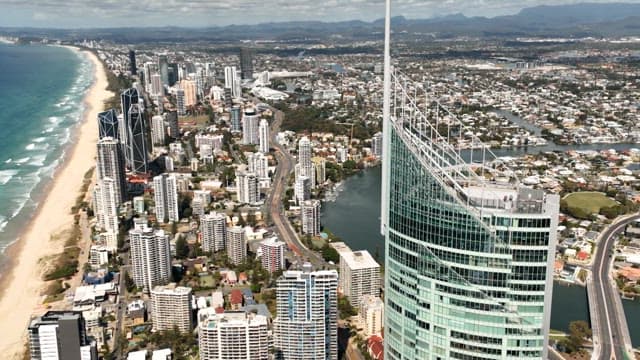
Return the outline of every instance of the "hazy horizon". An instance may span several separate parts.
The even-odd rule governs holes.
[[[322,2],[307,0],[273,0],[269,1],[247,0],[223,0],[215,2],[207,0],[138,0],[42,0],[38,1],[0,0],[3,11],[0,15],[0,27],[62,28],[66,29],[83,28],[152,27],[176,26],[181,27],[205,27],[235,25],[249,25],[273,22],[302,21],[322,21],[327,22],[357,20],[370,21],[382,18],[384,14],[384,0],[329,0]],[[522,0],[447,0],[443,1],[431,0],[392,0],[393,16],[424,19],[461,13],[467,16],[480,16],[491,17],[515,14],[524,8],[542,5],[565,5],[583,3],[640,3],[640,0],[624,1],[614,0],[586,1]]]

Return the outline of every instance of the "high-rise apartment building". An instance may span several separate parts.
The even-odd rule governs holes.
[[[379,159],[382,158],[383,138],[383,136],[381,132],[377,132],[379,133],[374,134],[371,140],[371,151],[374,156]]]
[[[131,138],[130,127],[130,109],[132,105],[139,104],[139,95],[136,88],[132,87],[123,91],[120,96],[121,102],[121,121],[118,126],[120,135],[119,138],[124,156],[125,156],[126,164],[130,167],[131,158],[130,157],[131,152],[130,149]]]
[[[238,132],[242,131],[242,115],[241,108],[238,106],[233,106],[230,111],[231,120],[231,131],[234,132]]]
[[[284,254],[285,252],[286,244],[278,239],[277,237],[271,237],[261,242],[261,263],[263,268],[271,273],[281,270],[285,270],[285,259]]]
[[[322,157],[315,157],[311,159],[313,163],[315,168],[316,184],[323,184],[326,180],[326,160]]]
[[[206,308],[198,311],[198,340],[200,360],[215,360],[220,359],[237,360],[269,360],[268,322],[266,316],[240,311],[231,311],[218,314],[213,308]]]
[[[381,333],[384,325],[384,301],[379,297],[371,295],[366,295],[361,298],[359,305],[358,317],[361,326],[363,327],[365,335],[368,336]]]
[[[267,120],[265,119],[261,119],[259,125],[259,151],[265,154],[269,153],[270,143],[270,139],[269,124]]]
[[[109,236],[104,237],[112,241],[104,245],[111,251],[117,250],[117,235],[119,231],[118,208],[118,200],[116,190],[115,181],[109,177],[98,180],[98,181],[94,188],[94,210],[97,221],[97,226],[101,231],[112,234]],[[114,239],[116,243],[112,243]]]
[[[166,174],[162,174],[153,178],[153,184],[155,204],[155,209],[157,221],[165,223],[179,221],[177,182],[175,176]]]
[[[455,135],[446,130],[436,133],[426,129],[437,129],[431,121],[440,109],[440,104],[426,108],[413,107],[407,112],[403,104],[416,103],[405,90],[409,83],[400,73],[392,74],[398,85],[385,89],[382,201],[382,231],[385,236],[386,255],[385,276],[385,359],[547,359],[548,334],[550,321],[553,264],[557,232],[559,196],[520,186],[512,171],[503,172],[484,163],[469,165],[449,143]],[[429,95],[419,91],[415,98],[431,103]],[[509,180],[497,183],[490,180],[499,177]],[[490,152],[481,151],[483,156],[490,157]]]
[[[244,113],[242,130],[243,132],[243,144],[254,145],[259,145],[260,141],[259,132],[259,127],[260,117],[255,108],[247,108]]]
[[[153,96],[160,97],[164,95],[164,87],[162,81],[161,75],[156,73],[155,73],[151,75],[151,95]]]
[[[129,230],[133,279],[137,287],[143,288],[147,293],[157,285],[163,285],[169,283],[171,275],[171,254],[168,234],[161,230],[154,231],[154,229],[143,226]]]
[[[226,215],[222,213],[211,213],[200,218],[200,222],[202,238],[202,250],[206,252],[216,252],[224,250],[226,247],[227,226],[226,221]]]
[[[118,140],[110,137],[106,137],[99,140],[97,144],[97,160],[96,164],[97,180],[99,181],[108,178],[112,179],[114,182],[114,190],[116,197],[117,206],[127,199],[127,189],[126,185],[124,157],[121,150],[120,144]]]
[[[245,170],[241,168],[236,170],[236,182],[237,186],[238,202],[242,203],[251,204],[257,204],[260,200],[260,192],[258,179],[255,173],[250,173],[245,171]]]
[[[277,357],[286,360],[338,360],[338,352],[337,319],[338,321],[337,295],[338,273],[334,270],[312,271],[307,263],[304,271],[285,271],[277,281],[276,297],[277,315],[273,322],[274,346],[278,352]]]
[[[154,331],[163,331],[172,330],[176,328],[181,332],[186,333],[191,331],[193,327],[192,300],[192,289],[188,287],[176,286],[175,282],[164,286],[157,286],[152,289],[150,294],[151,302],[150,310]]]
[[[247,156],[248,168],[249,173],[255,173],[257,177],[261,180],[269,178],[268,171],[268,158],[262,153],[258,152],[256,153],[252,153]]]
[[[176,101],[177,115],[180,116],[185,116],[187,112],[186,111],[185,90],[181,88],[180,88],[176,90]]]
[[[339,286],[344,296],[348,297],[352,306],[358,307],[363,296],[367,295],[380,296],[381,279],[380,266],[366,250],[358,251],[353,251],[345,245],[343,248],[336,248],[340,256],[340,279]]]
[[[241,48],[240,52],[241,80],[253,80],[253,53],[252,49],[246,48]]]
[[[169,132],[169,137],[173,138],[174,139],[178,139],[180,136],[180,131],[178,119],[178,115],[176,111],[171,111],[166,114],[166,120],[168,124]]]
[[[152,124],[151,128],[152,140],[153,145],[164,146],[166,139],[166,128],[164,123],[164,119],[161,115],[157,115],[152,117]]]
[[[234,98],[239,98],[242,96],[241,85],[241,79],[239,78],[237,70],[235,66],[229,67],[228,66],[224,68],[225,76],[225,85],[224,83],[225,88],[231,90],[231,96]]]
[[[311,199],[311,180],[306,176],[301,175],[296,178],[294,189],[294,193],[297,203],[301,204],[305,201]]]
[[[148,157],[147,150],[146,127],[143,108],[138,104],[132,104],[129,110],[128,116],[129,120],[129,141],[127,148],[129,155],[131,171],[135,173],[144,174],[148,173]]]
[[[197,90],[196,83],[192,80],[181,80],[180,84],[180,88],[184,90],[184,103],[186,107],[195,106],[197,103]]]
[[[239,226],[234,226],[227,229],[227,245],[226,243],[227,250],[227,254],[231,262],[236,265],[241,264],[245,259],[247,255],[246,238],[245,232],[243,228]]]
[[[135,51],[131,49],[128,54],[129,58],[130,69],[131,75],[136,75],[137,73],[136,55]]]
[[[308,177],[311,181],[311,188],[315,187],[314,166],[312,162],[312,153],[311,142],[307,136],[300,138],[298,145],[298,175],[304,176]]]
[[[101,111],[98,115],[99,135],[99,139],[110,137],[118,140],[119,135],[118,122],[117,111],[114,109],[109,109],[109,110],[102,112]]]
[[[90,342],[87,336],[85,322],[81,312],[77,311],[48,311],[43,315],[32,319],[28,327],[30,360],[97,360],[98,356],[95,342]]]
[[[302,234],[319,235],[321,226],[320,222],[321,208],[321,204],[319,200],[307,200],[301,203]]]
[[[158,66],[160,73],[162,84],[164,86],[169,86],[169,74],[168,59],[166,54],[164,55],[159,55],[158,58]]]

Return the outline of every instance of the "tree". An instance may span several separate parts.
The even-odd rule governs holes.
[[[574,321],[570,323],[569,328],[569,336],[563,339],[558,343],[565,348],[566,352],[571,353],[578,351],[581,348],[584,341],[592,336],[592,331],[589,327],[586,321]]]
[[[183,236],[179,236],[176,242],[176,258],[179,259],[185,259],[188,257],[189,253],[189,247],[187,243],[185,238]]]
[[[343,296],[338,298],[338,308],[340,316],[340,318],[344,320],[345,319],[349,318],[349,317],[357,315],[357,311],[354,309],[349,300],[348,297]]]
[[[331,261],[334,263],[338,263],[339,261],[339,253],[332,247],[327,244],[325,244],[322,249],[322,256],[325,260],[326,261]]]

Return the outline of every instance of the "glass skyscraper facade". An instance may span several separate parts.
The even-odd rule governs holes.
[[[468,165],[461,161],[460,152],[451,146],[449,134],[437,134],[438,125],[432,127],[428,114],[422,115],[414,99],[401,89],[406,83],[394,87],[394,103],[385,145],[383,180],[386,190],[382,217],[386,248],[385,271],[385,360],[461,359],[466,360],[521,359],[546,359],[551,305],[552,274],[559,202],[559,196],[519,186],[517,182],[497,181],[497,174],[478,175],[485,167]]]

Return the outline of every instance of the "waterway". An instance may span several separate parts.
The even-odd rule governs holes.
[[[345,180],[340,188],[339,195],[335,201],[323,203],[322,224],[345,242],[354,250],[367,250],[382,263],[384,256],[384,238],[380,235],[381,173],[381,167],[375,167],[361,172]],[[551,325],[553,329],[568,331],[569,322],[576,320],[588,320],[589,316],[586,289],[578,286],[568,286],[555,284],[553,295]],[[623,301],[633,345],[640,346],[640,302]],[[614,146],[602,147],[593,144],[591,147],[583,146],[584,150],[608,149]],[[618,146],[619,151],[633,147],[627,144],[626,146]],[[512,151],[508,156],[514,156]]]

